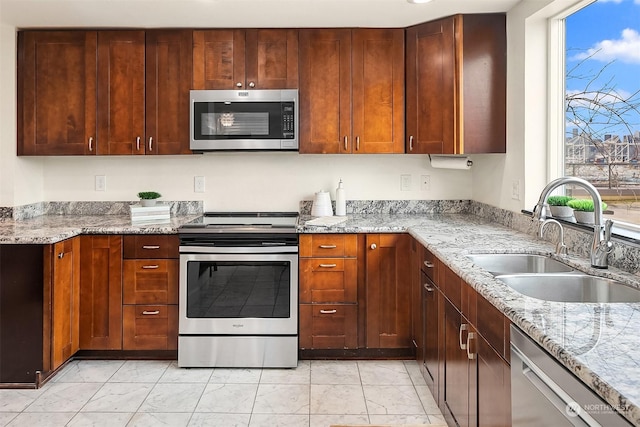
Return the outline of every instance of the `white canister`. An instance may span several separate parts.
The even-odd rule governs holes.
[[[346,201],[345,190],[343,186],[343,182],[341,178],[338,185],[336,189],[335,205],[335,214],[338,216],[346,216]]]
[[[333,216],[333,211],[329,192],[324,191],[320,191],[315,194],[314,199],[311,211],[311,215],[316,217],[329,216]]]

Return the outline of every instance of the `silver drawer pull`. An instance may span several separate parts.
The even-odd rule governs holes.
[[[463,323],[463,324],[460,325],[459,332],[459,345],[461,350],[465,350],[466,348],[466,343],[463,342],[463,337],[462,339],[463,331],[467,331],[468,327],[468,325]]]
[[[142,248],[143,249],[151,250],[160,249],[160,246],[158,245],[143,245]]]
[[[328,310],[322,310],[321,308],[320,313],[323,314],[334,314],[338,311],[336,309]]]
[[[338,246],[334,245],[320,245],[319,247],[323,249],[334,249]]]
[[[145,265],[141,267],[144,269],[158,269],[159,267],[159,265]]]
[[[433,263],[429,261],[424,261],[423,265],[424,264],[427,268],[432,268],[434,267],[434,263]]]
[[[475,359],[475,352],[471,352],[470,350],[471,346],[471,342],[474,338],[475,340],[475,335],[473,332],[469,332],[467,336],[466,350],[468,359],[471,360]]]
[[[430,292],[434,292],[434,287],[427,283],[426,282],[423,286],[426,291]]]
[[[324,268],[333,268],[337,267],[337,264],[319,264],[319,267]]]
[[[157,315],[161,312],[159,310],[151,311],[146,311],[146,310],[141,313],[144,315]]]

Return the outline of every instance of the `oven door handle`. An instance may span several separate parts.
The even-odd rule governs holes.
[[[276,253],[298,253],[299,251],[297,245],[293,246],[292,245],[282,246],[268,246],[231,247],[196,246],[180,246],[179,249],[180,254],[253,254]]]

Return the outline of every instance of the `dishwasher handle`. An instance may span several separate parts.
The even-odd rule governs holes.
[[[566,419],[570,423],[575,426],[599,427],[602,426],[585,411],[559,386],[550,378],[516,347],[512,344],[511,348],[512,354],[512,363],[517,363],[522,362],[522,374]]]

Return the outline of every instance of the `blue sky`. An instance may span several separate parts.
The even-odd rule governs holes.
[[[566,46],[567,50],[566,65],[568,71],[585,59],[584,63],[572,75],[595,76],[606,65],[611,61],[597,81],[600,86],[609,80],[619,94],[628,96],[640,89],[640,0],[599,0],[566,18]],[[588,79],[567,78],[566,91],[570,93],[583,90]],[[627,119],[632,121],[634,130],[640,131],[640,115],[634,113]],[[621,129],[617,132],[609,128],[608,133],[628,133]]]

